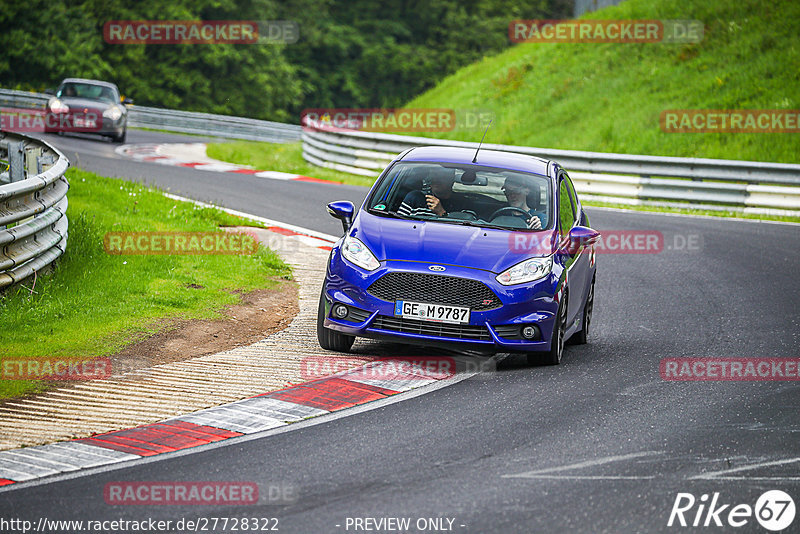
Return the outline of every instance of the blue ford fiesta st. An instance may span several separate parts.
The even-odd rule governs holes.
[[[333,246],[319,302],[317,328],[319,343],[323,349],[348,352],[357,337],[491,353],[502,352],[526,353],[530,363],[559,364],[565,340],[586,344],[592,315],[596,266],[594,245],[600,234],[591,228],[566,171],[556,163],[527,155],[495,151],[442,147],[419,147],[400,154],[380,175],[358,212],[348,200],[329,203],[328,212],[343,222],[344,236]]]

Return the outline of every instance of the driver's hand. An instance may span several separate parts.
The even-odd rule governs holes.
[[[440,199],[432,195],[426,195],[426,200],[428,208],[432,211],[438,216],[443,216],[446,212],[441,204]]]
[[[530,229],[542,229],[541,219],[537,216],[532,216],[527,222],[527,228]]]

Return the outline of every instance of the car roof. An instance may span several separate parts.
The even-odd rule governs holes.
[[[478,154],[478,158],[474,164],[479,165],[504,168],[539,174],[548,177],[548,167],[551,161],[529,155],[485,149],[481,148]],[[472,160],[475,155],[475,149],[471,148],[431,146],[413,148],[402,157],[401,161],[424,161],[473,164]]]
[[[99,85],[112,88],[118,91],[118,89],[116,85],[112,83],[98,80],[77,78],[65,78],[60,85],[67,83],[86,83],[90,84]]]

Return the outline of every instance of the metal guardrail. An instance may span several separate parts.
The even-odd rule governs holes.
[[[136,128],[149,128],[181,133],[188,133],[216,137],[272,142],[292,142],[300,140],[302,131],[300,126],[296,125],[239,117],[138,106],[130,106],[128,114],[128,126]],[[7,107],[27,109],[44,109],[50,96],[44,94],[4,89],[0,89],[0,107]]]
[[[729,160],[649,156],[548,149],[483,143],[483,148],[525,154],[556,161],[568,170],[576,188],[584,199],[614,203],[668,206],[673,207],[733,211],[774,215],[800,215],[800,165]],[[398,153],[415,146],[444,146],[477,148],[477,143],[348,130],[334,131],[303,127],[303,158],[315,165],[364,176],[376,176]]]
[[[64,175],[70,163],[61,152],[45,142],[21,135],[0,132],[0,158],[8,163],[0,166],[9,169],[0,175],[0,288],[19,282],[47,266],[63,254],[67,245],[68,223],[66,214],[68,183]]]

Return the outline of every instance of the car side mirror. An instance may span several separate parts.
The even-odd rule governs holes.
[[[595,230],[584,226],[576,225],[570,230],[569,235],[568,251],[572,254],[577,253],[581,247],[587,247],[596,243],[600,239],[601,234]]]
[[[341,220],[344,231],[344,233],[347,233],[352,225],[352,220],[355,209],[353,202],[342,200],[329,203],[327,206],[328,213],[335,218]]]
[[[51,95],[55,96],[55,90],[52,88],[47,88],[44,90],[44,94]]]

